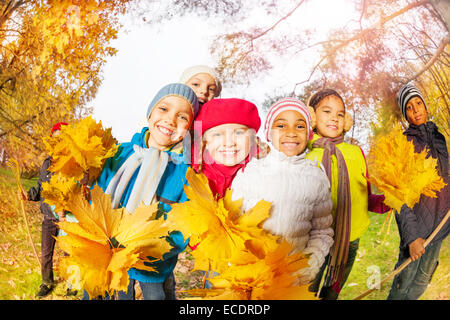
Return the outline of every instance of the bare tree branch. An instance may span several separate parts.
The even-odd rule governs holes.
[[[405,83],[409,82],[416,79],[426,71],[433,65],[440,55],[445,49],[446,45],[450,43],[450,36],[447,35],[441,42],[435,53],[431,58],[423,67],[423,68],[410,77],[405,80]]]
[[[325,55],[315,64],[310,73],[309,77],[305,80],[295,84],[293,92],[295,92],[296,87],[304,83],[309,82],[312,77],[320,65],[328,58],[332,56],[338,52],[338,51],[352,42],[363,38],[365,36],[370,32],[378,29],[388,22],[410,10],[414,8],[422,6],[429,2],[426,0],[422,0],[412,3],[386,17],[382,17],[377,23],[367,28],[356,34],[352,37],[344,41],[336,46]]]
[[[249,41],[253,42],[255,40],[263,36],[269,32],[275,29],[281,22],[285,20],[289,17],[303,4],[305,0],[301,0],[291,11],[277,21],[277,22],[267,29],[254,37],[252,37]]]

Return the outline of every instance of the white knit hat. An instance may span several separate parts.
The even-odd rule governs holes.
[[[215,97],[219,96],[222,88],[221,84],[214,69],[204,65],[196,65],[198,66],[193,66],[186,69],[182,74],[179,80],[179,82],[186,84],[186,82],[190,79],[195,75],[200,73],[204,73],[208,74],[212,76],[216,84]]]
[[[271,141],[270,131],[273,123],[276,118],[281,112],[289,110],[293,110],[298,112],[303,115],[307,124],[308,141],[312,139],[314,135],[312,124],[311,116],[305,104],[299,100],[294,98],[283,98],[275,103],[269,110],[265,123],[264,130],[266,137],[267,141]]]

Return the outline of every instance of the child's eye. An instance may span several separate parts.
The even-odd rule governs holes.
[[[280,128],[281,129],[285,127],[283,124],[279,124],[275,126],[277,127],[275,128]]]
[[[344,117],[345,115],[341,113],[337,115],[340,117]]]
[[[179,115],[179,118],[185,121],[188,121],[188,117],[184,115]]]
[[[298,124],[297,129],[303,129],[306,127],[303,125],[299,125]]]
[[[209,91],[214,92],[215,92],[215,88],[211,87],[213,88],[209,88]]]
[[[167,108],[163,106],[160,106],[159,109],[163,111],[167,111]]]
[[[243,130],[239,130],[235,131],[236,136],[237,135],[241,135],[245,133],[245,131]]]

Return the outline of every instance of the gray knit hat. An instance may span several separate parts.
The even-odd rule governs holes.
[[[399,91],[397,98],[398,105],[405,119],[407,119],[406,111],[406,107],[410,99],[414,97],[420,97],[423,102],[425,106],[426,109],[427,107],[425,101],[421,93],[417,87],[412,84],[408,84],[404,85]]]
[[[148,119],[154,106],[164,98],[170,96],[177,96],[185,99],[190,105],[192,109],[194,117],[196,116],[199,110],[199,106],[197,98],[195,92],[188,86],[184,84],[180,83],[173,83],[165,86],[161,89],[159,91],[155,96],[151,102],[148,108],[147,113],[147,119]]]

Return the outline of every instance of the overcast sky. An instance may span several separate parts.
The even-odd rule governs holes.
[[[129,141],[134,133],[146,125],[145,116],[148,105],[158,90],[168,83],[177,82],[184,69],[193,65],[204,64],[214,67],[215,63],[209,52],[210,43],[216,33],[224,29],[212,21],[190,17],[170,21],[158,29],[148,24],[129,22],[129,19],[124,19],[124,29],[119,33],[119,37],[112,44],[118,51],[116,56],[109,58],[103,73],[104,79],[95,99],[88,105],[93,107],[93,117],[103,123],[104,127],[112,127],[112,133],[120,142]],[[223,88],[221,98],[235,97],[250,100],[260,108],[267,95],[278,93],[291,92],[296,82],[307,77],[315,57],[291,60],[283,56],[269,73],[265,73],[245,87]],[[354,7],[345,0],[313,0],[308,2],[299,9],[289,22],[316,27],[324,36],[332,27],[341,26],[349,20]],[[266,16],[256,10],[250,16],[255,21],[267,20]],[[265,114],[260,112],[261,120],[265,121]]]

